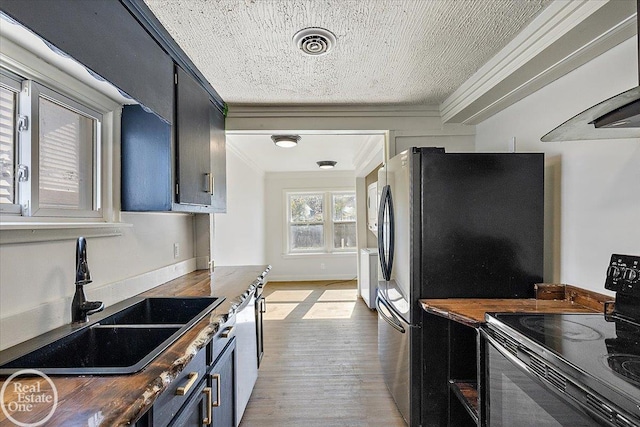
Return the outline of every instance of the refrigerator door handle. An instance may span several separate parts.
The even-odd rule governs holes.
[[[377,296],[376,299],[376,306],[379,316],[384,320],[391,326],[398,331],[402,333],[406,333],[406,330],[395,316],[384,300]],[[386,311],[390,314],[388,315],[384,312]],[[384,310],[382,309],[384,305]]]
[[[393,202],[390,185],[385,185],[382,190],[380,207],[379,207],[378,230],[378,248],[382,273],[385,281],[389,281],[391,277],[391,273],[393,265],[394,251],[394,230],[395,226],[394,221],[394,217]]]

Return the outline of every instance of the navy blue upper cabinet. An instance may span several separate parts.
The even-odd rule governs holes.
[[[140,105],[128,105],[123,108],[121,132],[122,136],[121,153],[121,207],[123,211],[170,211],[172,207],[172,172],[171,126],[155,114],[144,110]]]
[[[210,99],[209,95],[193,77],[176,66],[175,104],[176,108],[173,128],[159,117],[137,105],[125,106],[122,113],[121,178],[121,202],[123,211],[173,211],[203,213],[226,213],[226,177],[225,116]]]
[[[70,56],[110,82],[127,94],[154,111],[168,122],[172,122],[174,113],[173,82],[173,60],[121,2],[116,0],[104,1],[50,0],[2,0],[1,7],[3,11]]]
[[[192,205],[203,206],[206,212],[226,212],[226,158],[224,124],[224,115],[211,100],[209,94],[194,78],[179,67],[176,67],[176,127],[177,185],[176,201],[181,205]]]

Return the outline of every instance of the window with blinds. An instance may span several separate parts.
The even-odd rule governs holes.
[[[46,208],[80,209],[89,207],[90,203],[86,198],[91,196],[91,192],[83,191],[83,184],[91,181],[92,163],[90,154],[83,152],[87,150],[91,152],[95,131],[94,120],[47,99],[39,98],[39,207]]]
[[[5,206],[15,204],[15,156],[16,130],[15,132],[17,101],[17,92],[11,88],[0,86],[0,205]]]
[[[0,78],[0,213],[37,217],[101,217],[99,188],[100,166],[100,129],[103,115],[86,106],[38,83],[7,74],[2,73]]]

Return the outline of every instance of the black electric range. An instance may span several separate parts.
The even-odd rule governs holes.
[[[581,424],[582,420],[574,425],[589,425],[590,420],[597,424],[617,426],[640,426],[640,317],[637,312],[640,308],[640,298],[635,295],[640,289],[640,257],[613,255],[607,275],[606,288],[616,290],[616,303],[606,307],[606,313],[582,314],[503,314],[499,313],[487,315],[487,339],[499,352],[559,399],[565,399],[572,408],[584,414],[586,422]],[[570,417],[568,423],[559,425],[572,425]],[[506,410],[501,408],[502,418]],[[556,408],[556,413],[564,412]]]

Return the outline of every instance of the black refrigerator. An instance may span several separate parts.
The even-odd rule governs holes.
[[[446,153],[440,148],[412,148],[390,159],[379,172],[378,185],[381,190],[378,223],[379,279],[376,306],[378,313],[378,352],[386,384],[406,422],[411,426],[439,425],[437,403],[431,404],[423,389],[423,376],[430,375],[431,366],[425,366],[430,346],[422,325],[423,313],[418,300],[424,298],[531,298],[534,294],[534,284],[542,281],[543,264],[544,190],[544,153]]]

